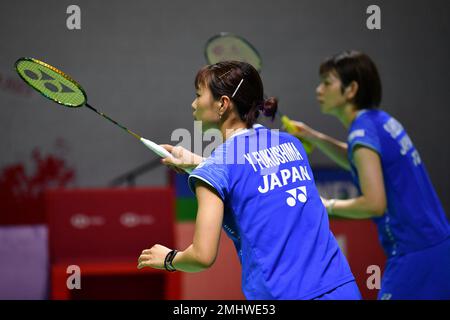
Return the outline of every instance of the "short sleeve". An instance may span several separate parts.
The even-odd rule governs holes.
[[[368,119],[356,119],[357,123],[352,126],[349,133],[347,141],[349,150],[349,154],[352,155],[356,146],[363,146],[371,149],[381,155],[381,147],[377,131],[373,122]]]
[[[215,189],[221,198],[224,203],[227,196],[229,188],[228,169],[225,163],[223,163],[222,158],[217,155],[217,153],[213,153],[210,157],[205,160],[189,175],[188,183],[191,190],[195,195],[195,184],[198,179],[206,183]]]

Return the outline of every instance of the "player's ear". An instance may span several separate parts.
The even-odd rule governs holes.
[[[229,97],[225,95],[224,95],[220,97],[219,102],[219,111],[223,113],[227,112],[231,106],[231,101]]]
[[[355,81],[353,81],[345,88],[344,93],[345,95],[348,100],[353,100],[355,97],[358,91],[359,87],[358,83]]]

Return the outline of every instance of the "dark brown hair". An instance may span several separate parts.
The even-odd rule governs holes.
[[[358,90],[354,99],[354,103],[358,109],[365,109],[378,108],[381,102],[382,94],[382,87],[381,82],[377,68],[375,64],[369,56],[361,52],[355,51],[345,51],[326,59],[320,66],[320,75],[322,76],[330,72],[335,71],[343,84],[342,91],[354,80],[358,85]]]
[[[236,61],[224,61],[212,65],[208,65],[200,69],[195,78],[195,87],[198,89],[200,85],[205,85],[210,89],[215,100],[219,100],[221,96],[228,96],[234,103],[241,118],[246,124],[248,128],[252,127],[259,115],[260,111],[266,116],[274,118],[277,110],[278,103],[277,99],[273,97],[264,100],[264,93],[263,84],[259,74],[254,67],[247,63]]]

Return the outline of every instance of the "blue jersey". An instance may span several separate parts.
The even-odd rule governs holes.
[[[353,157],[353,153],[356,146],[363,146],[373,150],[380,156],[387,202],[387,210],[383,216],[373,219],[377,225],[380,241],[388,258],[424,249],[430,247],[443,241],[450,236],[450,227],[443,209],[419,155],[410,138],[400,123],[384,111],[378,110],[364,110],[359,113],[349,129],[348,144],[348,155],[354,180],[359,189],[359,180]]]
[[[394,256],[388,259],[384,272],[379,293],[378,298],[382,300],[419,300],[450,300],[450,238],[447,239],[433,246],[422,250],[416,251],[400,256]]]
[[[312,299],[354,279],[347,262],[329,228],[328,216],[319,196],[306,154],[301,143],[291,135],[270,130],[258,124],[252,129],[242,131],[229,138],[189,175],[189,185],[193,191],[195,182],[198,178],[214,188],[224,203],[224,212],[223,227],[228,236],[233,240],[242,266],[242,280],[243,292],[248,299]]]

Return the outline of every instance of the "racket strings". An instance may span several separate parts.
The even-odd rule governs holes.
[[[236,35],[226,33],[222,33],[209,39],[205,47],[205,54],[207,61],[211,64],[222,61],[231,60],[235,60],[250,63],[259,71],[261,70],[261,66],[262,64],[260,55],[252,45],[244,39]]]
[[[27,58],[23,59],[19,59],[16,63],[16,68],[19,74],[23,79],[27,83],[44,96],[60,104],[71,107],[78,107],[83,105],[86,101],[86,97],[79,84],[61,71],[45,63],[35,59]]]

